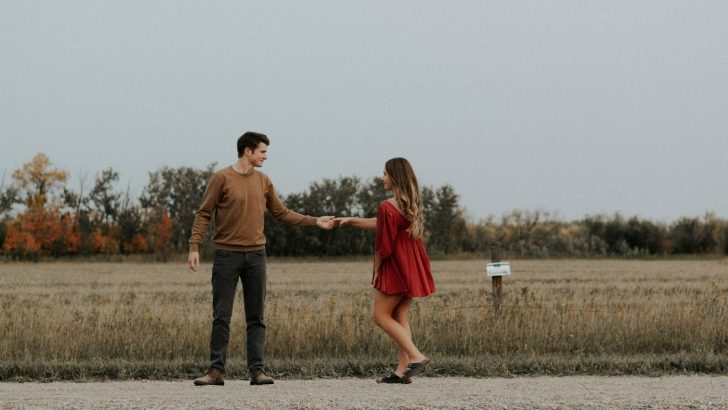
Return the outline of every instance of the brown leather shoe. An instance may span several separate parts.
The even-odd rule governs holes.
[[[261,385],[274,384],[274,380],[270,377],[266,375],[262,368],[258,368],[251,371],[251,378],[250,385]]]
[[[217,369],[211,367],[203,376],[198,378],[194,380],[194,385],[199,386],[211,385],[215,385],[224,386],[224,374]]]
[[[382,377],[376,380],[377,383],[394,384],[411,384],[413,380],[409,377],[400,377],[394,373],[391,374],[387,376],[383,377]]]

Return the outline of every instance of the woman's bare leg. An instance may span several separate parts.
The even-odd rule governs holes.
[[[394,309],[393,317],[406,331],[411,341],[412,338],[411,329],[408,317],[412,299],[407,297],[403,297]],[[409,356],[405,350],[400,347],[398,354],[398,364],[395,372],[398,376],[402,377],[410,361]]]
[[[393,313],[396,307],[404,297],[401,295],[387,295],[378,291],[374,299],[374,306],[373,321],[391,337],[396,341],[399,346],[408,356],[412,362],[420,362],[426,358],[417,348],[412,342],[410,332],[393,318]]]

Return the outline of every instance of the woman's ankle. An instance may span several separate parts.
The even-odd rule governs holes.
[[[410,355],[410,362],[413,363],[419,363],[426,359],[427,359],[427,357],[420,353],[419,355]]]

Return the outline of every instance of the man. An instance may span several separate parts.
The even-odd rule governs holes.
[[[215,215],[214,253],[212,275],[213,305],[213,319],[210,340],[210,368],[202,377],[195,379],[194,385],[224,385],[224,375],[230,323],[238,280],[242,279],[247,338],[247,365],[251,375],[251,385],[273,384],[273,379],[265,374],[263,361],[266,327],[263,320],[266,291],[266,263],[264,227],[264,213],[266,208],[278,221],[295,226],[317,226],[323,229],[331,229],[334,225],[333,216],[314,217],[301,215],[286,208],[280,199],[268,177],[254,168],[261,167],[266,159],[269,140],[264,134],[246,131],[237,141],[238,161],[231,166],[216,172],[209,181],[196,215],[192,231],[188,264],[194,272],[199,269],[199,246],[206,232],[211,216]]]

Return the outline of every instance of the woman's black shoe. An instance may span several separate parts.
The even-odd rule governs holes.
[[[391,375],[380,378],[375,381],[378,383],[401,384],[408,384],[412,383],[412,382],[411,378],[407,377],[401,377],[397,376],[394,372]]]
[[[415,376],[421,373],[425,370],[426,366],[431,360],[426,358],[422,361],[418,363],[409,363],[404,373],[404,377],[408,377],[407,378]]]

